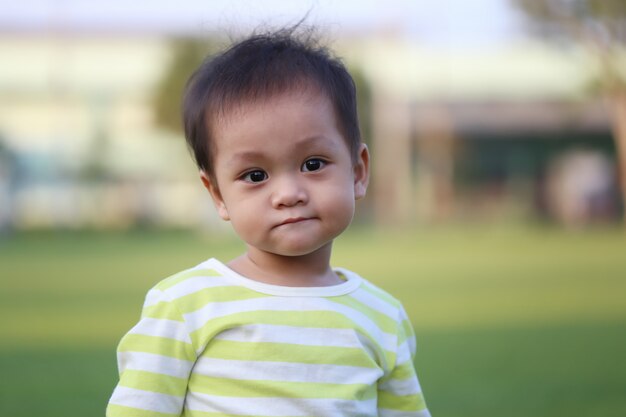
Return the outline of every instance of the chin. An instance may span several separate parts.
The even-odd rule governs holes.
[[[318,248],[310,249],[312,248],[289,248],[287,249],[277,250],[272,253],[274,253],[281,256],[290,257],[297,257],[309,255],[315,252]]]
[[[331,242],[331,241],[325,241],[322,243],[308,243],[300,242],[289,245],[290,244],[283,244],[278,247],[270,248],[269,252],[282,256],[291,257],[296,257],[309,255],[321,249]]]

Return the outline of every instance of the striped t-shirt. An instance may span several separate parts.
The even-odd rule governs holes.
[[[140,321],[122,339],[117,350],[120,378],[107,407],[107,417],[161,417],[172,416],[205,417],[240,416],[301,417],[348,416],[429,417],[414,367],[415,342],[412,328],[401,304],[387,293],[347,269],[335,269],[345,282],[334,286],[308,288],[271,285],[244,278],[214,258],[195,267],[165,279],[148,292]]]

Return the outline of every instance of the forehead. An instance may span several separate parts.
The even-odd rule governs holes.
[[[304,90],[289,91],[263,98],[244,100],[225,108],[220,114],[216,114],[208,121],[212,147],[215,150],[226,143],[235,142],[250,135],[263,139],[258,145],[267,145],[273,134],[289,135],[296,139],[300,136],[318,136],[333,130],[333,134],[339,132],[334,106],[328,97],[317,89],[308,88]]]

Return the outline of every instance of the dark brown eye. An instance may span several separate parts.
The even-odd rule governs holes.
[[[267,179],[267,175],[264,171],[258,170],[254,170],[256,171],[251,171],[244,175],[243,180],[249,182],[256,183],[261,182]]]
[[[305,172],[309,172],[316,171],[322,168],[325,164],[323,160],[315,158],[305,161],[305,162],[302,167],[302,171]]]

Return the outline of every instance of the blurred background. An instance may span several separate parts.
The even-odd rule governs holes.
[[[305,17],[349,68],[357,84],[362,133],[373,154],[372,185],[349,232],[337,240],[333,263],[354,269],[402,299],[418,333],[418,369],[433,416],[626,416],[626,364],[621,358],[626,350],[626,237],[623,217],[626,198],[626,3],[622,0],[572,0],[318,1],[180,0],[85,2],[77,0],[24,0],[0,6],[0,374],[0,416],[101,416],[116,381],[115,345],[137,319],[145,292],[160,279],[214,256],[226,261],[243,250],[226,223],[218,219],[184,143],[179,115],[180,97],[187,78],[204,57],[252,31],[292,25]]]

